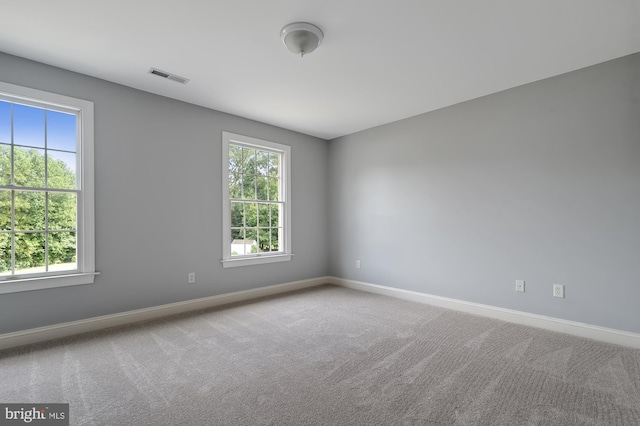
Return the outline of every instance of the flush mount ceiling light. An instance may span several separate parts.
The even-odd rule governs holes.
[[[312,52],[321,44],[324,36],[322,31],[316,26],[312,24],[304,22],[297,22],[289,24],[282,28],[281,33],[281,38],[284,45],[292,52],[297,55],[303,56]]]

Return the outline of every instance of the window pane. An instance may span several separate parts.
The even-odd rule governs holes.
[[[231,229],[231,255],[233,256],[244,255],[244,229]]]
[[[279,215],[280,208],[280,204],[271,204],[270,207],[271,207],[270,211],[271,215],[271,226],[273,227],[280,226]]]
[[[254,228],[250,228],[245,230],[245,238],[246,254],[257,253],[258,230]]]
[[[279,171],[280,155],[278,154],[270,153],[269,158],[269,175],[272,176],[279,176]]]
[[[258,225],[260,227],[267,227],[271,226],[270,223],[270,212],[269,205],[267,204],[258,204],[258,222],[259,220]]]
[[[261,176],[257,176],[256,179],[257,194],[256,195],[258,200],[267,200],[269,199],[268,195],[267,178]]]
[[[11,144],[11,104],[0,100],[0,143]]]
[[[45,192],[37,192],[15,191],[14,199],[15,207],[15,230],[44,230],[45,222]]]
[[[279,178],[269,178],[269,200],[275,201],[279,201]]]
[[[40,188],[45,186],[45,181],[44,150],[38,149],[27,149],[18,147],[14,147],[14,172],[15,183],[17,186],[36,187]]]
[[[257,204],[255,203],[245,203],[245,216],[246,226],[249,227],[257,227]]]
[[[11,230],[11,190],[0,190],[0,230]]]
[[[256,198],[255,181],[256,177],[252,175],[243,175],[243,181],[242,179],[243,187],[243,198],[249,200],[257,199]]]
[[[13,131],[13,143],[17,145],[23,145],[31,147],[45,147],[45,110],[23,105],[14,104],[13,113],[13,122],[14,126]]]
[[[47,150],[48,157],[47,170],[48,179],[47,183],[49,188],[64,189],[76,189],[76,155],[77,154],[57,151]]]
[[[270,236],[271,232],[272,231],[268,228],[264,229],[260,229],[258,237],[259,237],[259,242],[258,246],[260,252],[267,252],[271,251]]]
[[[45,238],[44,233],[15,233],[15,251],[16,273],[28,273],[45,272]]]
[[[55,272],[56,271],[72,270],[77,269],[77,265],[76,261],[77,257],[76,248],[76,232],[53,232],[49,233],[48,248],[48,255],[49,271]]]
[[[271,241],[272,251],[281,251],[282,249],[279,242],[281,239],[282,232],[282,228],[272,228],[271,231]]]
[[[269,153],[265,151],[256,151],[256,156],[257,174],[263,176],[267,176],[268,172],[269,160]]]
[[[77,206],[77,199],[76,194],[60,193],[49,193],[48,198],[48,230],[76,230]]]
[[[0,144],[0,185],[11,185],[11,145],[4,145]]]
[[[232,229],[232,240],[237,239],[244,239],[244,229]]]
[[[0,233],[0,275],[11,275],[11,234],[7,233]]]
[[[240,174],[234,173],[230,173],[229,178],[229,194],[230,198],[234,198],[238,199],[242,198],[242,179]]]
[[[243,174],[255,175],[256,171],[255,154],[255,149],[243,148]]]
[[[245,227],[244,220],[244,203],[240,202],[231,202],[231,227]]]
[[[229,148],[229,171],[233,173],[242,173],[242,148],[238,146],[230,145]]]
[[[46,129],[47,133],[47,148],[67,151],[76,152],[76,116],[72,114],[63,113],[55,111],[47,111]]]

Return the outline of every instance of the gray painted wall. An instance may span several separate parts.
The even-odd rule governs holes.
[[[637,54],[330,141],[330,271],[335,276],[640,333],[640,58]],[[566,285],[566,299],[552,298],[552,282]],[[526,279],[526,293],[515,293],[515,279]],[[361,259],[361,269],[355,269],[355,260]]]
[[[363,281],[636,332],[640,332],[638,305],[640,292],[640,55],[630,56],[345,137],[330,142],[158,96],[0,53],[0,80],[94,101],[96,116],[96,268],[102,273],[93,285],[8,294],[0,296],[0,333],[331,274]],[[227,269],[221,267],[221,189],[220,162],[222,129],[291,145],[293,158],[293,262]],[[551,283],[566,284],[566,299],[551,298]],[[513,292],[515,279],[526,279],[526,294]],[[198,276],[196,285],[186,285],[186,274],[194,270]],[[355,259],[362,261],[362,269],[355,269]]]
[[[11,83],[89,100],[95,102],[96,266],[101,274],[92,285],[0,295],[0,334],[13,331],[207,296],[327,275],[328,271],[327,194],[328,145],[326,141],[234,116],[214,111],[0,53],[0,80]],[[265,265],[223,269],[221,265],[221,134],[223,130],[286,144],[292,146],[292,245],[295,256],[291,262]],[[187,272],[196,272],[197,284],[187,284]]]

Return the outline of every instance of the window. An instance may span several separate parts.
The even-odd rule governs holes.
[[[93,103],[86,101],[0,82],[0,293],[15,292],[71,285],[87,284],[93,282],[95,273],[94,250],[93,171]]]
[[[290,147],[275,143],[230,133],[223,131],[223,267],[229,267],[291,260],[290,216]]]

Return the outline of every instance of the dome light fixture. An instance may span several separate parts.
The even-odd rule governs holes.
[[[284,45],[293,53],[302,57],[314,51],[321,43],[324,36],[322,31],[316,26],[312,24],[304,22],[298,22],[289,24],[282,28],[281,33],[281,39]]]

